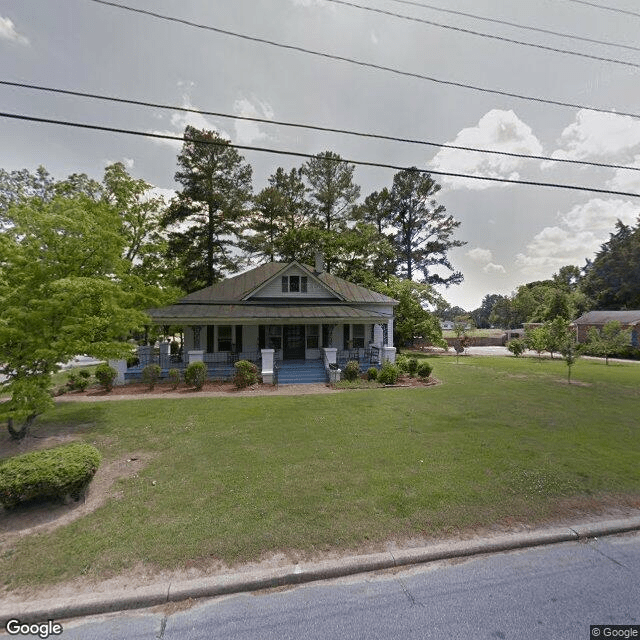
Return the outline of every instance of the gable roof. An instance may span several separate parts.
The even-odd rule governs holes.
[[[199,304],[250,303],[251,295],[261,288],[291,266],[298,265],[333,293],[342,303],[367,303],[396,305],[397,301],[387,296],[352,283],[325,272],[319,273],[315,272],[312,267],[294,262],[290,263],[272,262],[260,266],[190,294],[181,299],[177,304]]]
[[[603,311],[591,311],[583,315],[574,321],[575,324],[597,325],[604,324],[613,321],[617,321],[624,325],[633,325],[640,322],[640,310],[629,310],[619,311],[605,310]]]

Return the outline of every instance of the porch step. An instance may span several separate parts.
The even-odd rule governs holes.
[[[322,383],[327,382],[327,377],[321,360],[314,360],[300,361],[296,360],[288,361],[285,360],[278,363],[279,368],[278,373],[278,384],[303,384]]]

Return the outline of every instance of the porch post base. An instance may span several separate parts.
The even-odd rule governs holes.
[[[127,361],[122,359],[118,360],[109,360],[108,364],[117,371],[117,375],[113,383],[115,387],[116,386],[121,386],[125,385],[125,373],[127,370]]]
[[[187,363],[190,364],[193,362],[203,362],[204,351],[200,350],[193,350],[188,352],[188,358]]]
[[[261,349],[262,361],[262,379],[264,384],[274,384],[274,359],[275,349]]]
[[[391,362],[392,364],[395,363],[396,357],[396,347],[383,346],[381,350],[381,358],[383,363],[387,361]]]

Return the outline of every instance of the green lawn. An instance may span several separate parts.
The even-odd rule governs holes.
[[[89,515],[51,533],[27,537],[0,558],[0,574],[9,588],[50,583],[78,576],[105,577],[139,563],[170,569],[213,557],[229,563],[259,559],[264,552],[292,549],[316,551],[334,548],[347,549],[396,537],[449,533],[471,527],[525,520],[531,522],[558,515],[568,499],[640,497],[639,430],[640,365],[577,361],[572,384],[566,384],[566,365],[560,360],[464,357],[433,357],[434,373],[443,384],[430,388],[365,390],[313,396],[200,398],[92,403],[61,403],[43,419],[41,429],[70,431],[99,448],[106,461],[125,458],[132,452],[150,452],[153,460],[138,476],[120,482],[121,496]]]

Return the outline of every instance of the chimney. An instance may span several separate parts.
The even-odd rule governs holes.
[[[315,269],[316,273],[321,273],[325,271],[325,267],[323,255],[321,252],[316,252],[315,257]]]

